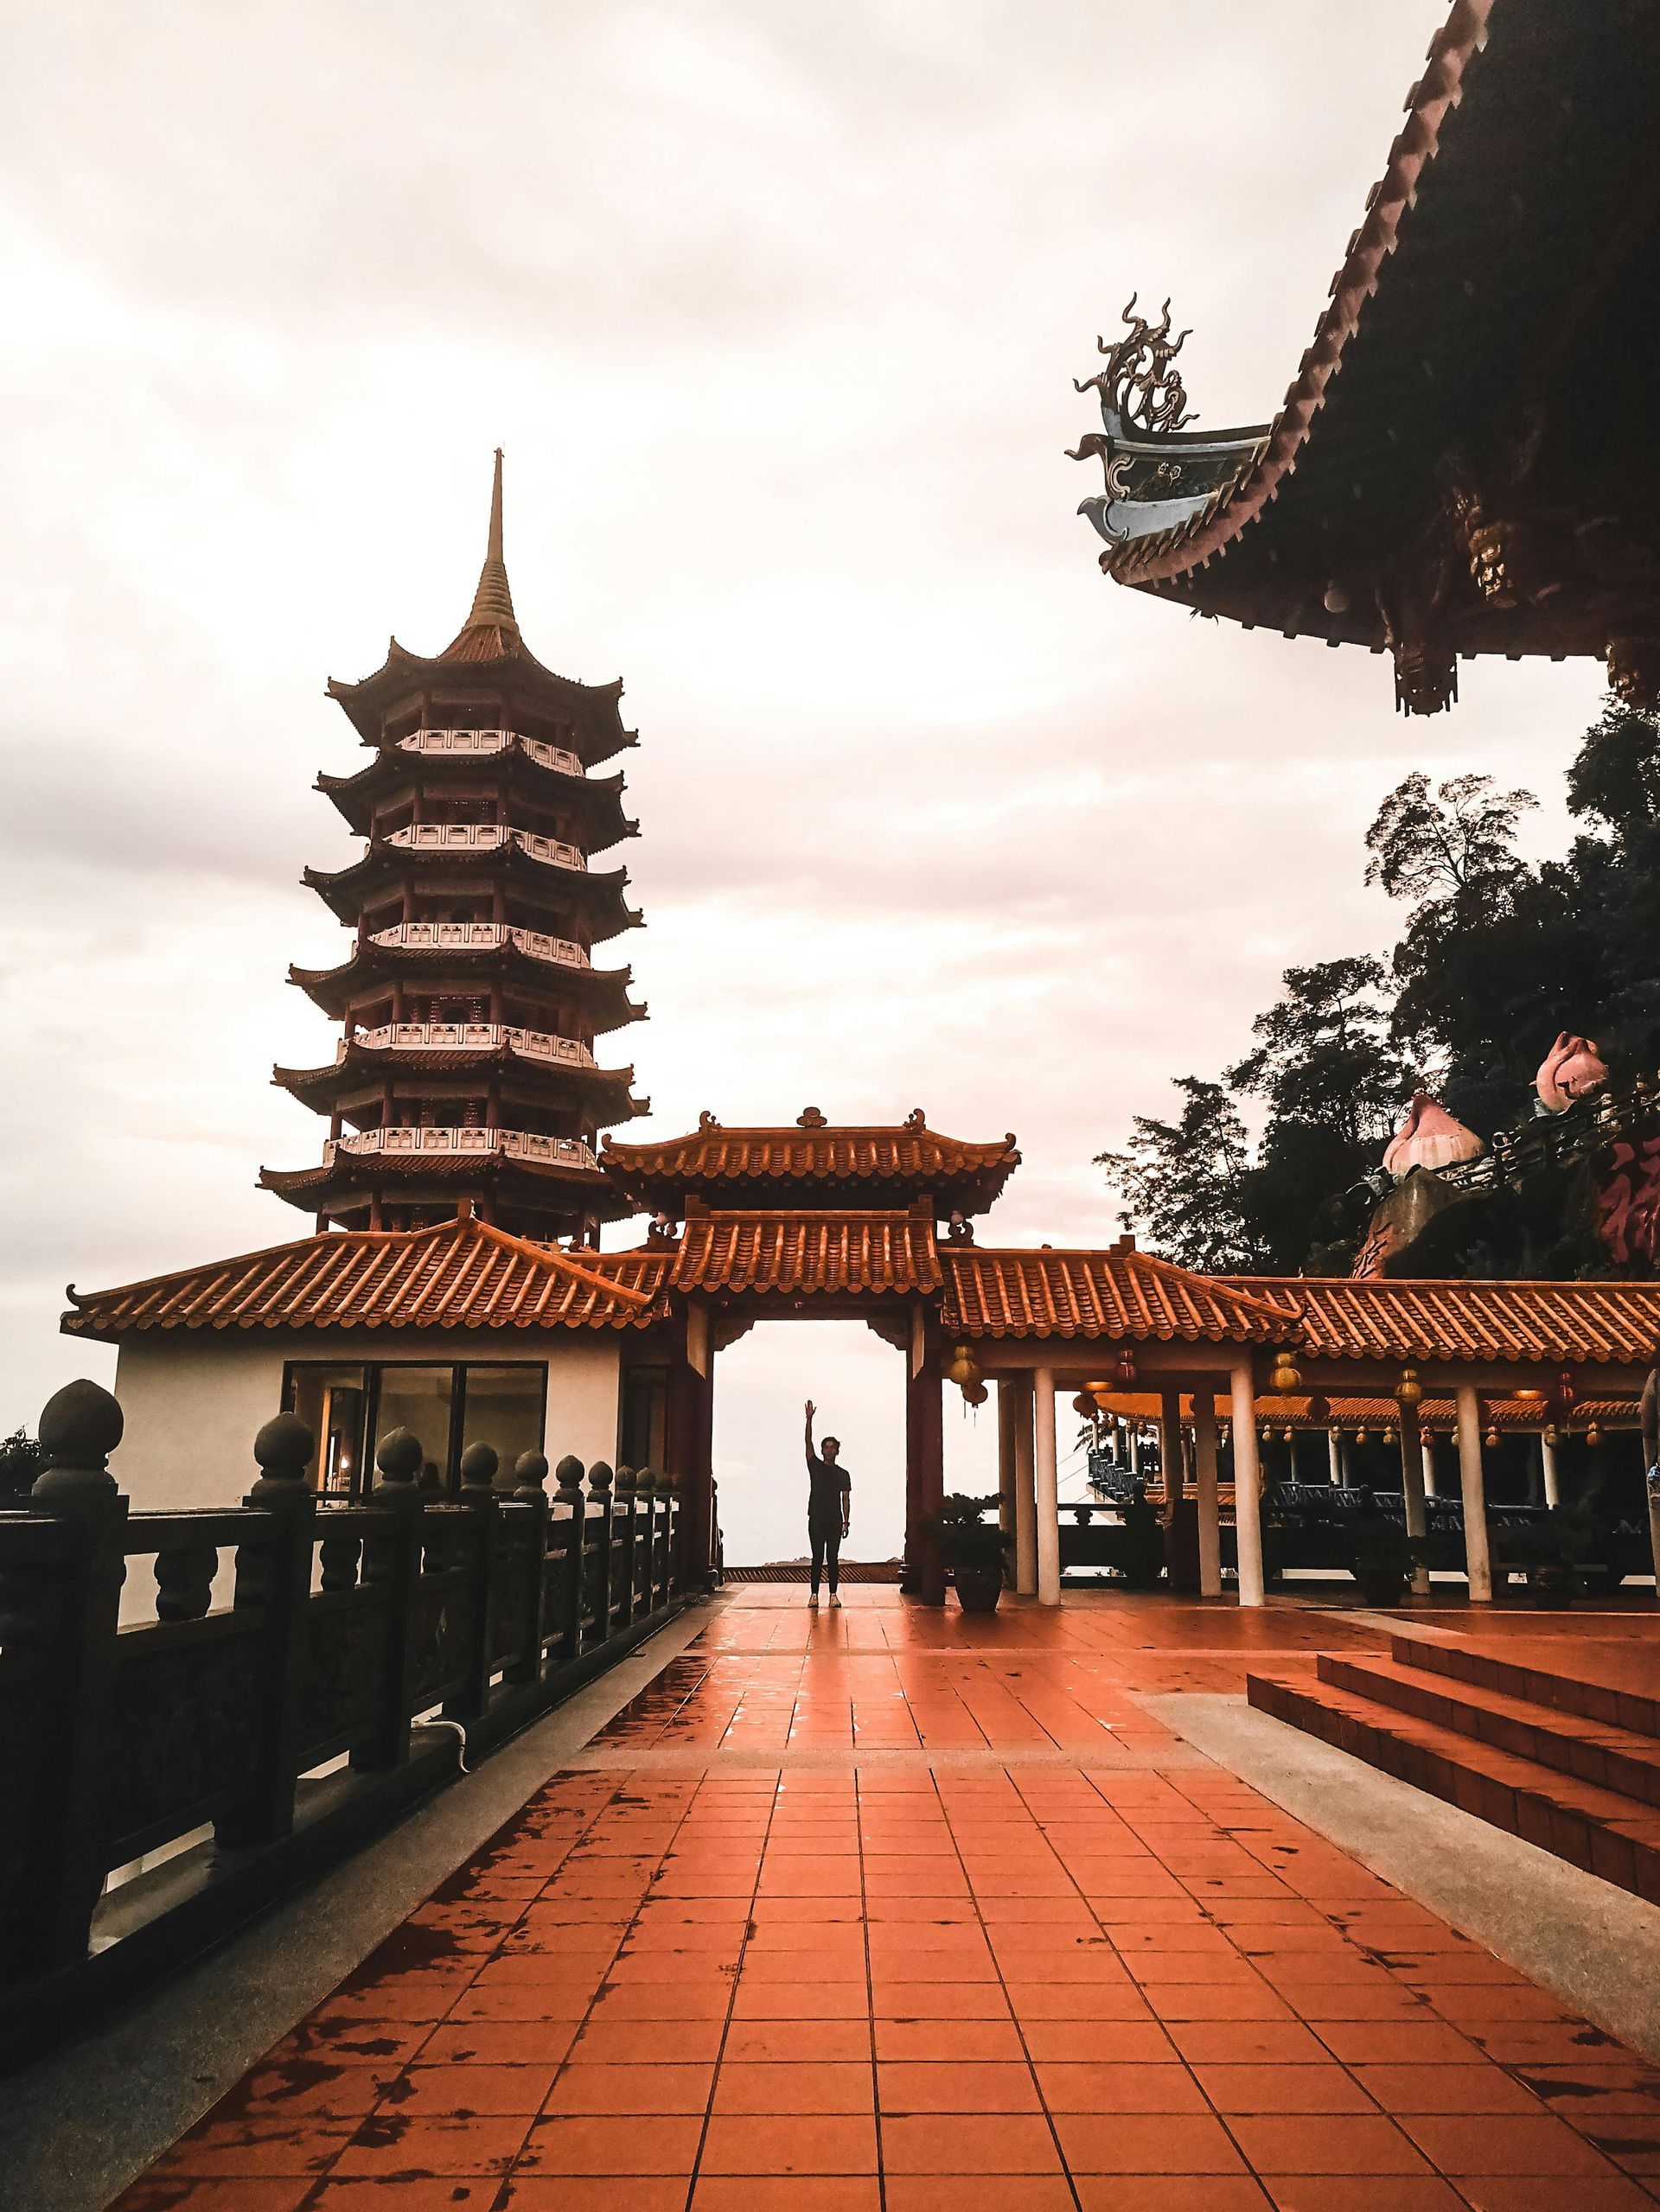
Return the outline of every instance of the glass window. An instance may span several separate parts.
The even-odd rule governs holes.
[[[421,1440],[425,1462],[420,1480],[423,1488],[449,1488],[451,1477],[450,1459],[451,1425],[455,1370],[451,1367],[388,1364],[379,1368],[374,1425],[376,1444],[392,1431],[405,1427]]]
[[[361,1367],[301,1365],[290,1371],[288,1405],[317,1439],[318,1449],[309,1471],[313,1486],[329,1495],[350,1495],[358,1484],[362,1465],[366,1396],[364,1371]]]
[[[661,1472],[666,1462],[667,1374],[663,1369],[635,1368],[624,1374],[620,1462],[637,1471],[646,1468]]]
[[[545,1368],[536,1365],[469,1365],[463,1371],[463,1449],[479,1442],[491,1446],[498,1454],[498,1486],[511,1488],[517,1458],[527,1451],[541,1450],[543,1442]]]

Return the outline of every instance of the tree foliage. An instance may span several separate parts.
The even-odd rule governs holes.
[[[1430,1087],[1451,1112],[1484,1134],[1518,1124],[1531,1112],[1536,1068],[1560,1030],[1593,1036],[1617,1077],[1660,1066],[1660,724],[1610,700],[1566,773],[1567,806],[1583,828],[1565,857],[1531,865],[1516,848],[1519,826],[1537,800],[1484,775],[1408,775],[1386,795],[1367,834],[1367,878],[1405,909],[1401,934],[1387,960],[1357,954],[1286,971],[1280,996],[1253,1024],[1253,1048],[1216,1082],[1189,1075],[1177,1084],[1183,1110],[1172,1122],[1138,1117],[1127,1149],[1099,1158],[1154,1248],[1196,1267],[1297,1269],[1321,1254],[1322,1210],[1376,1170],[1387,1136],[1415,1087]],[[1246,1136],[1247,1116],[1261,1126],[1255,1146]]]

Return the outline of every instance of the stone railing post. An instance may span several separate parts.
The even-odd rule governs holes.
[[[350,1754],[353,1769],[367,1770],[402,1766],[409,1756],[411,1727],[409,1705],[413,1676],[415,1603],[422,1562],[424,1502],[418,1482],[425,1455],[420,1439],[407,1429],[398,1429],[382,1437],[375,1457],[379,1476],[367,1501],[382,1517],[385,1526],[365,1539],[361,1587],[380,1594],[386,1609],[383,1625],[386,1654],[381,1710],[372,1733]]]
[[[489,1444],[479,1443],[468,1447],[460,1463],[460,1502],[469,1509],[472,1518],[473,1629],[465,1682],[461,1690],[442,1705],[445,1717],[463,1721],[482,1715],[488,1702],[493,1643],[492,1611],[499,1519],[495,1480],[499,1464],[499,1456]]]
[[[561,1665],[571,1663],[580,1655],[584,1589],[587,1501],[582,1463],[573,1456],[563,1457],[556,1467],[556,1505],[565,1510],[559,1525],[563,1531],[565,1555],[563,1564],[565,1599],[559,1659]]]
[[[550,1506],[545,1487],[549,1472],[547,1458],[540,1451],[527,1451],[516,1461],[514,1501],[527,1509],[531,1530],[526,1540],[526,1556],[528,1565],[525,1597],[526,1614],[521,1627],[524,1655],[506,1672],[506,1680],[514,1686],[534,1682],[540,1678],[548,1616],[548,1546]]]
[[[593,1639],[601,1645],[610,1637],[612,1573],[612,1549],[614,1504],[612,1494],[613,1471],[608,1462],[595,1462],[588,1472],[588,1487],[591,1498],[598,1509],[597,1541],[595,1552],[592,1593]]]
[[[53,1745],[53,1779],[47,1790],[45,1834],[55,1845],[33,1899],[25,1947],[35,1968],[73,1965],[86,1956],[92,1919],[105,1877],[105,1801],[117,1667],[117,1640],[128,1503],[108,1469],[107,1458],[121,1440],[124,1418],[112,1394],[84,1378],[59,1389],[42,1409],[37,1431],[45,1463],[28,1501],[32,1510],[72,1525],[76,1549],[58,1610],[53,1679],[57,1714],[47,1740]]]
[[[643,1514],[644,1611],[654,1612],[661,1603],[658,1591],[659,1563],[658,1539],[661,1510],[655,1475],[648,1466],[635,1471],[635,1489]]]
[[[288,1412],[263,1425],[253,1441],[253,1456],[260,1474],[242,1502],[269,1518],[268,1529],[237,1548],[233,1609],[259,1610],[261,1617],[253,1722],[255,1747],[252,1777],[246,1798],[216,1823],[215,1842],[227,1849],[268,1843],[288,1834],[292,1829],[300,1714],[299,1704],[316,1520],[316,1499],[307,1477],[316,1442],[309,1427]]]
[[[619,1463],[614,1476],[615,1527],[620,1525],[621,1570],[614,1578],[616,1584],[612,1593],[612,1629],[624,1631],[634,1621],[638,1612],[638,1497],[634,1469]]]

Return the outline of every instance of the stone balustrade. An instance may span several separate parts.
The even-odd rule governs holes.
[[[471,1158],[492,1155],[541,1163],[596,1170],[598,1163],[591,1148],[581,1139],[502,1129],[466,1126],[390,1126],[348,1133],[324,1142],[324,1166],[332,1166],[340,1153],[354,1157],[440,1156],[447,1154]]]
[[[359,1030],[350,1042],[375,1050],[431,1049],[437,1050],[493,1049],[507,1045],[518,1053],[553,1062],[591,1068],[597,1066],[591,1051],[578,1041],[514,1025],[486,1023],[403,1022]],[[349,1044],[342,1040],[336,1056],[343,1059]]]
[[[680,1505],[670,1478],[562,1458],[550,1496],[546,1457],[527,1451],[508,1477],[488,1444],[464,1452],[454,1495],[420,1488],[426,1447],[405,1429],[380,1438],[375,1484],[364,1501],[330,1502],[311,1488],[316,1439],[292,1413],[268,1421],[252,1442],[259,1476],[238,1505],[205,1511],[136,1511],[107,1467],[123,1431],[122,1409],[107,1391],[82,1380],[57,1393],[40,1417],[44,1468],[29,1495],[0,1514],[0,1622],[4,1628],[0,1739],[6,1876],[0,1886],[0,2071],[163,1978],[297,1884],[316,1879],[460,1770],[622,1655],[677,1610],[686,1591]],[[123,1585],[153,1575],[155,1616],[121,1625]],[[163,1867],[142,1871],[146,1856],[182,1842]]]
[[[582,777],[586,773],[580,757],[571,750],[507,730],[429,729],[414,732],[399,742],[399,749],[423,755],[491,755],[516,747],[538,763],[560,774]]]
[[[419,851],[497,851],[513,844],[533,857],[552,864],[586,872],[586,858],[578,845],[502,824],[456,824],[425,823],[409,825],[388,834],[385,842],[393,847]]]
[[[393,949],[483,950],[498,948],[508,942],[529,957],[585,969],[592,966],[588,953],[576,941],[525,928],[496,923],[442,921],[410,921],[371,933],[370,942]]]

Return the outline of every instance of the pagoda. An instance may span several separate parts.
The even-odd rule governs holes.
[[[272,1080],[329,1121],[320,1166],[261,1172],[261,1185],[316,1215],[317,1228],[411,1229],[454,1216],[466,1204],[482,1221],[521,1235],[597,1244],[600,1225],[630,1210],[596,1158],[598,1131],[648,1110],[632,1093],[633,1068],[601,1065],[596,1042],[646,1013],[629,996],[630,970],[594,965],[594,950],[642,921],[626,901],[627,870],[590,864],[638,830],[622,812],[623,776],[591,773],[638,740],[620,721],[621,682],[591,686],[556,675],[529,653],[520,634],[503,557],[501,458],[496,451],[486,558],[465,627],[437,658],[413,655],[392,639],[383,666],[358,684],[329,683],[372,757],[353,775],[320,775],[316,785],[367,843],[362,857],[338,872],[306,870],[303,879],[355,934],[348,959],[329,970],[290,969],[290,979],[344,1030],[332,1061],[316,1068],[276,1068]]]

